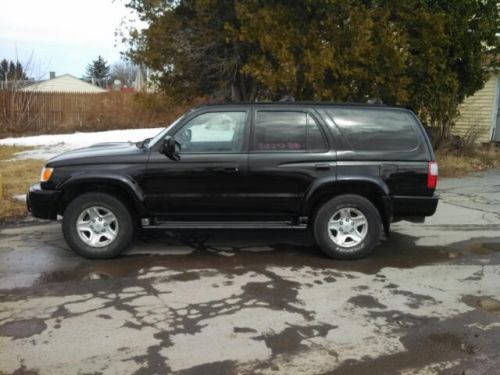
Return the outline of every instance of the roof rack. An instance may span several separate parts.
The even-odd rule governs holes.
[[[284,95],[283,97],[278,100],[278,102],[295,102],[295,98],[293,96],[289,95]]]
[[[371,104],[384,105],[383,101],[379,98],[369,98],[366,103],[369,104]]]
[[[409,109],[405,106],[397,105],[380,104],[378,103],[356,102],[339,102],[317,101],[289,101],[261,102],[246,102],[216,102],[198,105],[192,108],[198,108],[216,106],[232,106],[251,105],[266,106],[281,105],[288,106],[286,105],[295,106],[323,106],[346,107],[371,107],[392,108]]]

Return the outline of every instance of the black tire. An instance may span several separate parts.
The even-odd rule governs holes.
[[[313,228],[314,236],[318,245],[325,254],[332,258],[341,259],[355,259],[363,257],[370,253],[378,242],[381,235],[381,219],[378,209],[367,199],[358,195],[340,195],[328,201],[321,206],[314,217]],[[360,211],[365,217],[368,224],[366,235],[360,243],[353,247],[346,247],[338,245],[330,238],[328,226],[330,219],[336,212],[343,208],[353,208]]]
[[[62,223],[62,229],[64,237],[70,248],[78,254],[86,258],[93,259],[107,259],[115,257],[131,245],[134,235],[134,227],[131,213],[123,202],[111,195],[103,193],[86,193],[72,200],[65,210]],[[114,239],[110,244],[103,247],[92,247],[85,243],[80,237],[76,229],[76,225],[79,215],[85,210],[93,206],[97,206],[105,208],[113,213],[118,223],[118,230]]]

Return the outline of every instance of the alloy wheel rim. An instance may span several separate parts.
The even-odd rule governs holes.
[[[350,207],[343,207],[345,208],[338,209],[330,218],[328,222],[328,234],[331,240],[337,245],[346,248],[351,248],[357,246],[366,238],[368,231],[368,221],[365,215],[358,209]]]
[[[76,224],[76,230],[81,240],[87,245],[96,248],[101,248],[109,245],[116,239],[119,229],[118,221],[114,213],[110,209],[100,206],[93,206],[83,210],[78,217]]]

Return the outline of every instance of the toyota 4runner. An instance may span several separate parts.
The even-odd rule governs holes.
[[[402,220],[421,222],[436,211],[438,199],[434,194],[437,181],[438,169],[430,142],[423,127],[413,112],[405,108],[359,104],[299,103],[288,103],[208,105],[192,109],[154,137],[140,142],[100,143],[87,148],[66,152],[49,160],[41,175],[41,181],[30,188],[27,199],[28,208],[35,217],[54,220],[62,215],[62,230],[67,243],[76,253],[89,258],[112,258],[131,245],[135,230],[153,228],[186,229],[310,229],[319,247],[329,256],[337,258],[357,258],[368,254],[379,241],[382,229],[388,234],[391,222]]]

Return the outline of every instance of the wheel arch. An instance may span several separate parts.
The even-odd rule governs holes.
[[[116,197],[122,201],[131,211],[134,214],[142,217],[146,212],[144,201],[144,196],[142,191],[136,182],[124,176],[117,175],[115,176],[107,176],[83,174],[79,176],[71,177],[58,187],[61,192],[61,196],[59,200],[58,209],[58,213],[62,215],[68,204],[77,197],[83,194],[93,192],[107,193]]]
[[[345,194],[354,194],[362,196],[372,202],[379,212],[386,231],[388,231],[388,227],[392,219],[392,208],[390,204],[389,189],[383,180],[379,178],[366,176],[333,178],[325,180],[318,180],[308,191],[305,197],[302,210],[303,215],[308,216],[311,223],[319,208],[327,201],[337,196]]]

